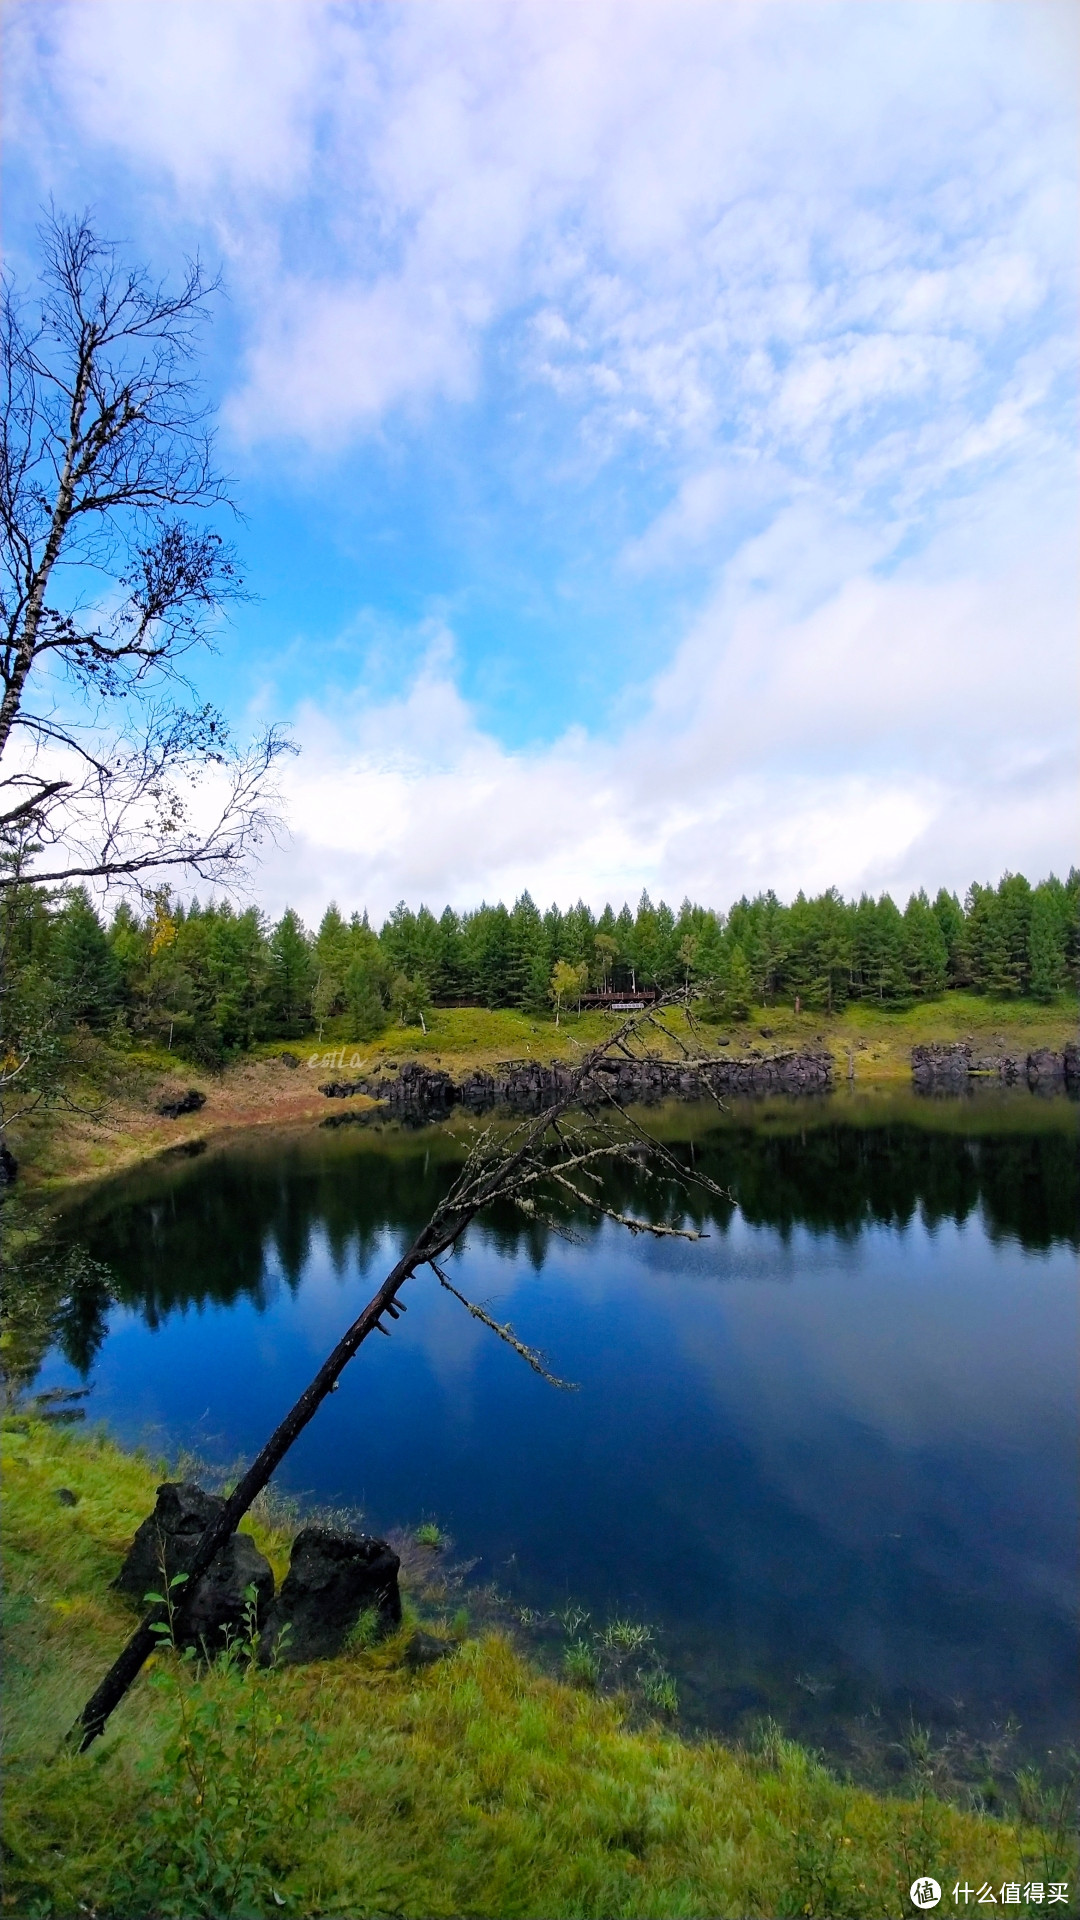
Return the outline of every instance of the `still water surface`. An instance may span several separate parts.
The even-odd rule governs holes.
[[[1012,1716],[1023,1752],[1042,1753],[1076,1734],[1076,1150],[1069,1114],[1018,1106],[974,1120],[939,1106],[929,1127],[879,1114],[793,1106],[719,1123],[713,1110],[664,1110],[665,1136],[732,1192],[731,1207],[712,1202],[700,1244],[632,1240],[611,1225],[568,1242],[522,1231],[507,1217],[474,1229],[453,1276],[579,1386],[574,1394],[553,1391],[425,1277],[408,1287],[409,1310],[389,1341],[369,1341],[280,1472],[283,1485],[317,1502],[362,1508],[373,1531],[434,1516],[505,1594],[540,1610],[581,1603],[598,1623],[616,1613],[653,1623],[690,1721],[737,1733],[771,1712],[799,1737],[851,1752],[868,1729],[897,1738],[910,1719],[983,1737]],[[65,1215],[65,1231],[113,1270],[118,1302],[83,1297],[38,1384],[92,1380],[91,1412],[121,1437],[228,1461],[255,1452],[448,1183],[463,1150],[460,1133],[345,1128],[242,1139],[196,1158],[172,1157],[100,1188]]]

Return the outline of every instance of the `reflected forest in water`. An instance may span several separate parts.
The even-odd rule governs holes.
[[[264,1309],[282,1282],[293,1292],[300,1286],[316,1232],[339,1274],[369,1265],[388,1229],[402,1245],[425,1223],[465,1157],[465,1132],[433,1127],[410,1133],[383,1122],[369,1129],[249,1141],[202,1158],[178,1152],[104,1186],[64,1216],[61,1240],[88,1245],[94,1257],[58,1301],[52,1334],[66,1359],[85,1375],[107,1331],[105,1319],[113,1302],[138,1310],[152,1328],[178,1310],[230,1304],[243,1296]],[[691,1139],[688,1113],[664,1129],[666,1148],[689,1167],[694,1164],[730,1195],[728,1203],[673,1178],[640,1182],[631,1163],[608,1169],[605,1189],[614,1206],[654,1222],[687,1224],[722,1236],[737,1209],[750,1225],[854,1238],[870,1224],[902,1229],[919,1215],[928,1229],[980,1213],[989,1239],[1012,1238],[1032,1253],[1058,1245],[1080,1246],[1080,1173],[1073,1130],[973,1135],[929,1130],[907,1121],[871,1126],[829,1122],[772,1132],[750,1125],[718,1124],[706,1109]],[[542,1267],[552,1233],[507,1208],[490,1212],[472,1233],[498,1252]],[[564,1207],[568,1228],[586,1240],[598,1230],[583,1209]]]

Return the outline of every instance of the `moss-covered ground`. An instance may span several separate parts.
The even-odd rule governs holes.
[[[952,1886],[1017,1888],[1019,1911],[1045,1911],[1050,1882],[1076,1881],[1059,1836],[943,1804],[915,1785],[906,1797],[880,1798],[833,1778],[804,1752],[767,1730],[756,1753],[683,1742],[667,1724],[634,1722],[628,1704],[539,1675],[504,1636],[465,1640],[438,1664],[413,1672],[401,1663],[404,1635],[316,1666],[198,1676],[164,1652],[141,1678],[90,1756],[74,1756],[62,1736],[129,1630],[132,1618],[108,1587],[139,1519],[150,1509],[162,1463],[120,1452],[102,1436],[12,1416],[3,1435],[5,1604],[5,1911],[20,1916],[239,1913],[441,1916],[889,1916],[913,1912],[907,1889],[918,1872],[931,1872],[948,1891],[939,1911],[957,1911]],[[287,1535],[256,1515],[250,1529],[281,1575],[287,1555]],[[1022,1898],[1032,1881],[1044,1885],[1041,1904]]]

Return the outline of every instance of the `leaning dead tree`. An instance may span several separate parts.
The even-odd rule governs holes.
[[[490,1127],[480,1137],[445,1198],[347,1330],[251,1464],[198,1544],[176,1613],[175,1631],[181,1634],[200,1579],[371,1333],[390,1334],[384,1321],[395,1321],[407,1310],[400,1294],[408,1281],[427,1267],[454,1297],[554,1386],[567,1387],[548,1370],[541,1356],[452,1284],[441,1262],[459,1246],[470,1224],[493,1203],[511,1203],[530,1221],[566,1232],[566,1201],[598,1218],[608,1218],[632,1233],[695,1240],[704,1237],[696,1228],[640,1218],[611,1206],[604,1192],[604,1174],[615,1163],[632,1159],[643,1172],[686,1185],[692,1183],[726,1199],[727,1195],[698,1170],[690,1171],[613,1099],[599,1065],[613,1051],[640,1058],[641,1028],[658,1026],[655,1014],[629,1020],[580,1062],[557,1099],[500,1141]],[[71,1733],[81,1752],[94,1742],[158,1643],[164,1608],[152,1607],[83,1709]]]
[[[207,880],[229,876],[274,822],[268,775],[287,744],[273,727],[247,748],[234,745],[222,716],[199,699],[182,671],[187,654],[210,642],[224,608],[244,596],[234,553],[212,519],[231,509],[196,371],[199,340],[216,284],[195,261],[174,290],[125,265],[87,220],[52,216],[42,228],[41,294],[33,305],[6,279],[0,309],[0,889],[30,882],[129,881],[137,875],[183,870]]]

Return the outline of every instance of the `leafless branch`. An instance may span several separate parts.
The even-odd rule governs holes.
[[[186,686],[179,665],[193,647],[210,644],[222,610],[245,595],[234,551],[217,526],[191,522],[192,511],[232,510],[197,378],[196,355],[217,282],[194,260],[173,292],[123,263],[116,248],[99,237],[86,216],[67,221],[52,213],[42,228],[42,301],[35,313],[6,280],[0,316],[0,754],[17,803],[0,821],[9,871],[49,884],[84,878],[126,880],[149,871],[187,869],[191,876],[219,880],[244,861],[274,820],[264,781],[285,744],[275,728],[244,752],[230,748],[221,717],[198,704],[189,711],[161,699],[162,680]],[[224,802],[211,827],[200,833],[187,822],[184,796],[210,764],[225,771]]]
[[[471,1301],[453,1285],[436,1261],[432,1259],[429,1263],[443,1288],[454,1296],[467,1310],[470,1314],[493,1332],[516,1352],[531,1368],[551,1385],[566,1391],[577,1391],[576,1384],[561,1379],[547,1370],[539,1353],[518,1340],[510,1323],[497,1323],[482,1307]]]
[[[396,1319],[404,1304],[399,1297],[403,1286],[421,1269],[428,1266],[471,1313],[517,1351],[533,1370],[565,1386],[547,1371],[537,1353],[451,1285],[440,1265],[443,1256],[461,1243],[470,1223],[492,1203],[514,1199],[526,1184],[534,1188],[558,1178],[567,1141],[557,1124],[582,1098],[594,1098],[599,1081],[597,1063],[635,1034],[640,1020],[632,1017],[587,1055],[569,1077],[565,1088],[542,1113],[513,1129],[509,1137],[499,1142],[492,1128],[485,1129],[448,1192],[259,1453],[201,1539],[190,1566],[183,1607],[188,1606],[205,1571],[371,1332],[390,1334],[382,1319]],[[83,1750],[98,1737],[156,1643],[157,1607],[143,1621],[85,1707],[71,1735]],[[608,1215],[636,1231],[649,1231],[647,1223],[620,1216],[598,1197],[567,1182],[576,1199],[598,1216]],[[606,1141],[588,1150],[571,1138],[567,1164],[592,1167]],[[660,1155],[684,1183],[695,1178],[661,1148]],[[698,1183],[719,1190],[696,1175]]]

